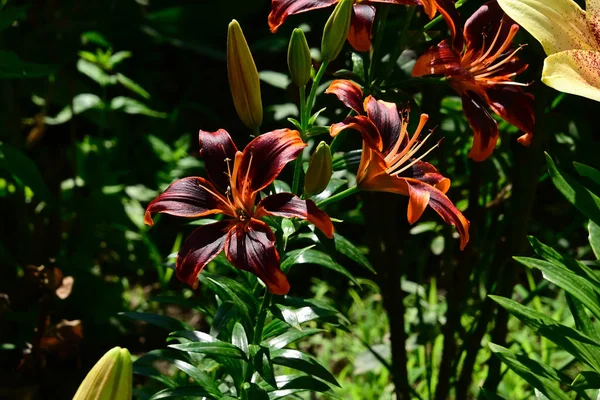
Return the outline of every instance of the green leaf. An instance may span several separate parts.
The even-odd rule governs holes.
[[[70,121],[74,115],[80,114],[91,109],[102,107],[102,100],[97,95],[86,93],[82,93],[73,97],[71,105],[64,108],[54,117],[44,117],[44,122],[49,125],[59,125]]]
[[[112,55],[109,60],[109,64],[111,68],[112,68],[119,64],[125,60],[132,57],[132,53],[128,51],[119,51]]]
[[[280,72],[264,70],[259,72],[259,76],[262,81],[274,87],[285,90],[290,84],[291,80],[289,76]]]
[[[268,339],[282,334],[288,331],[290,327],[286,322],[280,319],[275,318],[266,325],[263,330],[263,341]]]
[[[300,351],[288,349],[282,349],[272,352],[271,357],[273,364],[280,365],[295,369],[316,377],[340,387],[334,376],[314,358]]]
[[[243,326],[238,322],[236,322],[233,328],[232,335],[232,344],[241,349],[244,353],[249,354],[249,346],[247,337]]]
[[[30,188],[39,199],[49,204],[53,204],[53,198],[43,179],[41,174],[37,166],[27,155],[16,148],[0,142],[0,168],[7,170],[12,176],[26,186]]]
[[[224,301],[219,307],[216,312],[210,327],[210,335],[216,337],[217,337],[223,328],[227,326],[227,324],[236,319],[237,314],[238,310],[234,303],[230,301]]]
[[[169,388],[173,388],[177,386],[177,382],[170,377],[162,373],[155,368],[151,366],[134,363],[133,366],[133,373],[137,375],[143,376],[157,381],[161,383]]]
[[[567,293],[566,297],[569,308],[573,316],[575,322],[576,328],[591,338],[593,338],[596,342],[600,343],[600,333],[596,329],[592,320],[588,314],[583,304],[579,300],[568,294]]]
[[[216,356],[242,359],[246,359],[245,353],[238,347],[232,344],[220,341],[211,337],[212,341],[206,341],[194,342],[171,345],[168,347],[178,350],[189,352],[205,354],[209,356]]]
[[[567,200],[577,208],[585,215],[597,224],[600,224],[600,198],[569,176],[560,172],[548,154],[546,154],[549,172],[554,184],[560,192],[564,195]]]
[[[249,328],[253,326],[252,319],[256,316],[258,305],[255,297],[243,286],[235,280],[228,278],[203,272],[200,276],[200,281],[202,282],[217,294],[222,301],[231,301],[236,307],[241,316],[244,320],[246,327]]]
[[[588,228],[589,234],[588,239],[594,254],[594,255],[598,261],[600,258],[600,226],[597,224],[590,220],[588,224]]]
[[[498,395],[483,388],[480,388],[478,399],[483,400],[505,400],[504,398]]]
[[[113,110],[120,110],[128,114],[137,114],[144,115],[149,117],[158,118],[166,118],[168,113],[160,112],[151,109],[147,106],[137,100],[131,98],[125,97],[116,97],[111,100],[110,107]]]
[[[174,161],[174,154],[170,146],[161,139],[153,135],[146,135],[147,139],[151,146],[154,152],[158,157],[162,161],[168,163]]]
[[[213,396],[217,398],[221,396],[221,392],[218,387],[217,383],[207,374],[203,371],[189,363],[180,360],[176,360],[172,362],[176,367],[192,378],[196,383]]]
[[[376,275],[376,272],[369,261],[359,249],[353,244],[348,240],[342,236],[336,233],[334,236],[335,247],[338,252],[344,255],[372,273]]]
[[[583,277],[586,277],[600,285],[600,281],[595,272],[587,266],[574,258],[561,254],[552,248],[542,243],[532,236],[530,236],[529,239],[531,245],[535,252],[542,258],[560,268],[567,269],[576,274]]]
[[[110,85],[115,83],[116,79],[104,71],[97,65],[87,60],[83,59],[79,59],[77,63],[77,70],[81,73],[87,76],[96,82],[102,87]]]
[[[334,154],[332,166],[334,171],[351,170],[349,171],[356,170],[360,162],[362,151],[360,150],[354,150],[339,154]]]
[[[149,400],[155,400],[172,398],[195,397],[206,397],[209,399],[215,399],[215,397],[211,396],[207,391],[197,386],[182,386],[184,387],[172,388],[168,388],[160,391],[153,395]]]
[[[267,392],[262,388],[256,384],[255,383],[251,383],[249,384],[245,384],[245,387],[244,387],[246,395],[247,400],[269,400],[269,396]]]
[[[559,371],[529,358],[524,355],[514,354],[510,350],[490,342],[489,346],[492,352],[498,357],[514,372],[535,388],[547,396],[554,400],[570,400],[570,397],[561,390],[558,382],[568,385],[570,381],[569,377]]]
[[[573,163],[573,164],[576,170],[580,176],[589,178],[591,180],[595,183],[599,185],[600,185],[600,171],[592,167],[576,162]]]
[[[151,95],[138,84],[129,78],[120,73],[117,73],[116,76],[117,81],[125,87],[145,99],[150,99]]]
[[[270,357],[270,353],[268,348],[262,346],[256,345],[251,345],[250,348],[251,359],[255,369],[262,378],[270,385],[276,388],[276,384],[274,372]]]
[[[327,134],[330,132],[330,128],[327,126],[312,126],[307,132],[307,137],[313,137],[325,134]]]
[[[599,298],[600,290],[597,286],[593,284],[587,279],[579,276],[572,272],[548,262],[526,257],[513,257],[516,261],[530,268],[536,268],[542,271],[543,277],[549,281],[560,287],[568,293],[582,302],[584,306],[588,308],[597,318],[600,318],[600,305]]]
[[[600,389],[600,374],[596,372],[592,371],[581,371],[576,377],[572,383],[571,386],[575,388],[583,390],[594,389]]]
[[[586,363],[593,368],[600,370],[600,348],[593,339],[586,336],[573,329],[558,323],[551,318],[532,309],[526,307],[510,299],[502,297],[489,295],[489,297],[503,307],[510,313],[516,317],[539,334],[553,342],[561,348],[573,355],[577,359]]]
[[[152,325],[154,325],[171,331],[188,330],[192,328],[190,326],[176,319],[167,316],[150,313],[134,312],[122,312],[118,314],[136,321],[142,321]]]
[[[0,50],[0,78],[32,78],[48,76],[54,73],[58,68],[58,66],[32,63],[26,62],[20,59],[18,55],[12,52]]]
[[[331,389],[329,385],[311,376],[305,375],[297,375],[290,375],[278,376],[276,380],[280,389],[270,392],[269,396],[271,400],[278,399],[284,399],[298,393],[307,391],[323,393],[327,392]],[[333,397],[333,395],[328,395],[328,398]]]
[[[309,247],[304,249],[289,251],[285,259],[281,264],[281,268],[284,273],[287,273],[293,265],[304,264],[314,264],[322,266],[337,272],[349,279],[358,286],[360,285],[353,275],[346,269],[334,261],[328,254],[312,249]]]
[[[290,330],[280,335],[276,336],[272,338],[266,343],[270,349],[274,350],[283,348],[290,344],[302,339],[306,337],[320,332],[325,332],[321,329],[305,329],[301,330],[293,329],[295,330]]]

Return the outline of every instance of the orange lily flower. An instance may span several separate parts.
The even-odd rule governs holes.
[[[502,10],[495,0],[482,5],[466,22],[463,33],[465,46],[451,45],[446,39],[418,58],[411,75],[416,77],[428,75],[445,75],[449,80],[450,86],[462,96],[463,109],[471,127],[474,132],[474,144],[468,156],[476,161],[482,161],[488,158],[495,148],[499,135],[497,124],[488,111],[488,107],[505,120],[525,132],[518,140],[522,145],[529,145],[532,138],[534,122],[533,95],[523,91],[521,87],[528,85],[511,80],[529,67],[516,56],[521,47],[513,49],[512,41],[519,28]],[[461,39],[453,43],[463,43]]]
[[[335,136],[343,130],[351,128],[359,131],[363,139],[363,150],[357,174],[357,186],[363,190],[389,192],[409,196],[407,216],[410,224],[415,223],[421,216],[428,205],[436,211],[445,222],[455,226],[461,238],[461,250],[465,247],[469,240],[469,222],[448,198],[445,194],[450,187],[450,180],[439,173],[434,166],[421,160],[435,148],[437,144],[415,159],[416,154],[431,135],[431,132],[419,142],[420,135],[428,119],[427,114],[422,114],[416,132],[410,137],[407,131],[408,123],[408,112],[399,113],[395,104],[379,100],[369,96],[363,100],[363,90],[355,83],[347,80],[335,80],[325,92],[334,94],[347,106],[359,115],[347,117],[343,122],[332,125],[330,129],[331,136]]]
[[[375,16],[375,4],[387,4],[422,5],[426,14],[432,19],[438,11],[442,14],[452,30],[454,30],[453,19],[457,14],[453,0],[354,0],[352,20],[348,40],[353,48],[357,51],[365,52],[370,50],[371,42],[371,34]],[[275,33],[288,16],[331,6],[337,3],[340,0],[272,0],[272,10],[269,15],[268,20],[271,32]]]
[[[153,226],[152,213],[158,212],[182,217],[195,218],[213,214],[222,214],[226,217],[220,221],[199,227],[190,234],[179,251],[176,263],[176,276],[196,289],[198,285],[197,278],[202,269],[223,250],[231,263],[237,268],[251,272],[260,278],[273,294],[287,294],[290,287],[287,279],[280,268],[280,258],[275,246],[275,235],[267,224],[259,219],[265,216],[275,216],[288,218],[297,217],[311,222],[329,237],[333,237],[334,229],[331,219],[310,200],[303,200],[291,193],[277,193],[264,198],[255,205],[257,194],[272,183],[287,164],[298,156],[306,146],[297,131],[283,129],[263,134],[252,140],[242,152],[238,150],[227,131],[221,129],[215,132],[200,131],[199,137],[200,147],[209,179],[198,177],[183,178],[173,183],[160,195],[149,204],[145,214],[145,223]]]

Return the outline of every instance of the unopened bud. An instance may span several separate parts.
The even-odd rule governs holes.
[[[311,74],[312,60],[309,47],[302,29],[295,28],[291,36],[288,51],[288,66],[292,80],[298,87],[303,87],[308,83]]]
[[[322,141],[311,156],[305,179],[305,193],[310,196],[318,194],[325,190],[329,183],[333,172],[332,167],[332,156],[330,148],[328,144]]]
[[[228,27],[227,50],[227,62],[229,83],[235,108],[240,118],[245,125],[252,130],[257,130],[262,123],[263,115],[259,77],[257,69],[243,32],[239,24],[236,20],[232,20]]]
[[[72,400],[132,400],[132,367],[131,356],[127,349],[123,349],[119,347],[115,347],[104,355],[95,365],[87,375]]]
[[[341,0],[336,6],[332,14],[328,20],[324,29],[321,48],[322,58],[325,61],[332,61],[339,55],[346,40],[349,32],[351,21],[353,2],[352,0]]]

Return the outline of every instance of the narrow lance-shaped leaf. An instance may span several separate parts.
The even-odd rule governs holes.
[[[314,358],[297,350],[284,349],[282,350],[277,350],[271,354],[273,364],[286,366],[306,373],[324,380],[340,387],[339,384],[333,375]]]

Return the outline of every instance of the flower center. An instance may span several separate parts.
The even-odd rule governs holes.
[[[402,122],[398,139],[391,151],[386,155],[384,159],[387,167],[386,172],[390,175],[398,175],[406,170],[425,157],[439,145],[439,142],[425,152],[420,156],[414,159],[412,158],[421,148],[432,134],[431,131],[422,141],[417,141],[428,119],[428,114],[422,114],[417,129],[409,140],[407,129],[409,120],[408,115],[408,111],[406,111],[406,115],[402,118]],[[411,159],[413,160],[405,166],[404,164]]]
[[[509,32],[504,41],[497,49],[494,53],[492,53],[500,37],[504,20],[502,20],[495,36],[491,43],[487,47],[485,42],[487,37],[483,33],[483,44],[479,55],[468,51],[463,55],[461,64],[472,74],[473,78],[481,84],[492,85],[509,85],[526,86],[528,84],[510,81],[511,79],[523,70],[517,70],[510,73],[500,74],[500,68],[512,62],[517,62],[516,54],[525,46],[521,44],[517,49],[508,54],[505,54],[520,27],[516,24],[511,25]]]

